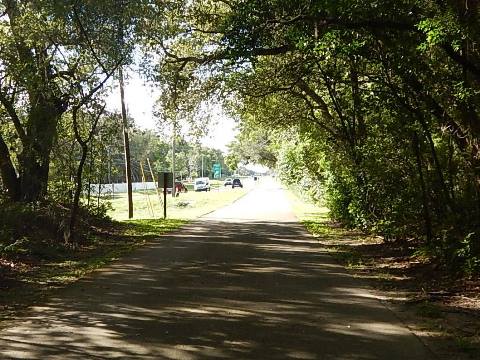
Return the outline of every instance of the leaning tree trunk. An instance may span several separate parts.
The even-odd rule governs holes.
[[[81,147],[82,152],[80,162],[77,169],[76,176],[76,186],[73,204],[72,203],[72,208],[69,225],[64,234],[64,239],[66,243],[71,243],[75,235],[75,230],[80,204],[80,200],[82,188],[82,179],[83,171],[88,153],[88,146],[94,135],[100,118],[105,108],[105,104],[101,109],[93,121],[92,126],[89,132],[87,139],[83,139],[80,133],[77,119],[78,111],[83,104],[73,107],[72,114],[73,127],[75,139]],[[91,154],[93,160],[93,151]],[[90,190],[90,183],[89,185],[89,192]]]
[[[77,169],[76,176],[76,185],[73,203],[68,229],[69,230],[65,232],[64,237],[65,242],[70,243],[75,233],[75,227],[77,219],[79,208],[80,199],[82,188],[82,178],[84,166],[87,158],[88,150],[88,145],[84,142],[80,142],[81,147],[82,151],[81,158]]]

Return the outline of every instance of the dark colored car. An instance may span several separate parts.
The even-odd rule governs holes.
[[[232,184],[232,188],[239,187],[243,188],[243,186],[240,180],[241,179],[236,178],[234,180],[233,178]]]

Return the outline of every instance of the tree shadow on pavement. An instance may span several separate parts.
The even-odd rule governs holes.
[[[367,285],[351,276],[325,253],[321,252],[316,239],[306,234],[303,226],[293,222],[284,223],[245,221],[241,223],[214,221],[196,222],[178,231],[163,236],[151,244],[103,270],[98,271],[74,285],[60,291],[42,306],[36,306],[0,333],[0,357],[10,359],[300,359],[429,359],[431,353],[397,319],[394,315],[369,293]]]

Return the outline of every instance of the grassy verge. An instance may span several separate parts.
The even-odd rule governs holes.
[[[350,231],[329,220],[328,209],[312,204],[291,192],[289,196],[296,215],[310,233],[317,238],[322,250],[328,252],[350,271],[353,276],[364,279],[369,283],[380,298],[387,299],[390,306],[405,323],[443,359],[477,359],[480,352],[480,281],[476,279],[457,279],[444,269],[438,268],[427,260],[417,257],[415,252],[416,246],[414,241],[387,243],[380,237],[367,235],[357,231]]]
[[[185,224],[185,220],[169,219],[165,220],[138,220],[119,223],[108,223],[92,232],[85,242],[75,249],[60,245],[54,242],[42,241],[34,247],[29,244],[25,244],[25,249],[18,249],[17,254],[9,259],[2,258],[3,265],[0,270],[0,319],[7,318],[19,310],[42,300],[44,296],[53,290],[64,286],[75,281],[89,273],[119,258],[145,243],[154,239],[162,234],[176,229]]]
[[[167,195],[167,218],[193,219],[226,205],[234,201],[245,194],[247,190],[240,188],[231,189],[230,187],[214,187],[211,191],[205,192],[199,192],[189,191],[186,193],[180,193],[178,197],[173,198],[171,195]],[[134,218],[138,219],[159,218],[163,217],[163,195],[160,199],[155,191],[144,191],[133,193],[134,209]],[[107,214],[115,220],[123,220],[127,219],[128,213],[126,194],[118,194],[112,199],[108,199],[111,203],[112,210]]]
[[[354,245],[370,243],[377,241],[357,232],[349,231],[329,220],[329,212],[328,208],[314,204],[302,197],[290,191],[288,195],[293,206],[293,210],[296,216],[309,232],[311,234],[317,238],[323,249],[329,253],[346,267],[352,269],[359,269],[365,265],[365,260],[357,250]]]

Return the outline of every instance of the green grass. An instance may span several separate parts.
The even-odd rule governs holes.
[[[299,220],[313,236],[320,237],[325,240],[331,239],[334,240],[344,235],[344,229],[332,227],[329,218],[329,208],[313,203],[302,196],[290,190],[286,193],[292,205],[293,212]]]
[[[125,235],[138,238],[147,239],[152,236],[155,237],[162,234],[175,230],[186,223],[186,220],[172,219],[139,219],[135,220],[129,220],[124,222],[125,226]]]
[[[365,264],[361,254],[353,250],[352,246],[347,246],[341,243],[350,235],[347,230],[337,226],[333,226],[329,218],[329,212],[328,208],[313,203],[300,195],[290,191],[287,194],[292,204],[293,210],[296,216],[305,227],[309,233],[318,238],[323,245],[325,250],[338,261],[346,267],[353,269],[362,268]]]
[[[173,198],[170,193],[167,196],[167,218],[194,219],[205,214],[229,204],[245,194],[247,190],[240,188],[233,189],[229,188],[216,187],[208,192],[199,192],[189,191],[186,193],[180,193],[179,197]],[[163,195],[159,198],[155,191],[149,191],[145,192],[136,192],[133,194],[134,210],[134,219],[142,219],[163,218]],[[112,210],[107,213],[112,219],[119,220],[126,220],[128,216],[127,194],[117,194],[114,199],[107,199],[111,204]]]
[[[185,220],[171,219],[159,220],[141,220],[127,221],[122,224],[118,224],[118,232],[113,236],[94,236],[90,238],[90,244],[77,250],[58,253],[56,261],[44,263],[41,270],[35,274],[31,281],[36,281],[63,284],[67,282],[73,281],[83,276],[87,273],[115,260],[130,252],[139,246],[163,234],[175,230],[187,222]]]
[[[313,226],[313,224],[321,224],[327,221],[329,212],[328,208],[313,203],[307,199],[298,194],[291,191],[287,191],[287,195],[292,205],[293,211],[299,220],[304,223]]]

